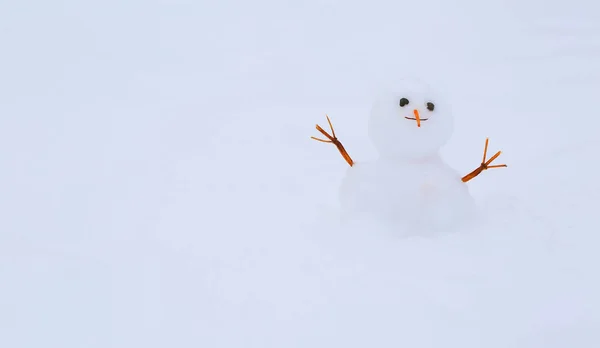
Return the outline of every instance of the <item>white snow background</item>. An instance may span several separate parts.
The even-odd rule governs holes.
[[[600,311],[598,181],[600,66],[600,6],[591,1],[320,1],[160,1],[21,1],[0,2],[0,346],[8,348],[91,347],[475,347],[600,347]],[[338,185],[348,167],[334,147],[310,140],[317,122],[325,127],[327,113],[351,156],[358,161],[375,156],[366,128],[371,98],[378,86],[408,74],[438,85],[453,105],[456,122],[454,137],[443,150],[445,161],[466,174],[479,164],[485,138],[490,136],[490,151],[503,150],[498,162],[510,167],[486,171],[467,185],[490,220],[485,228],[429,238],[401,238],[370,225],[341,230],[335,223]]]

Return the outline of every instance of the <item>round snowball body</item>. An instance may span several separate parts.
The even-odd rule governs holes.
[[[426,161],[415,162],[384,158],[369,162],[360,162],[349,168],[341,185],[339,195],[343,220],[349,221],[367,216],[386,222],[409,234],[420,234],[425,231],[446,230],[468,224],[475,215],[475,206],[467,186],[460,179],[460,175],[441,160],[437,155]]]
[[[438,96],[430,86],[416,79],[403,79],[390,89],[380,94],[373,103],[369,120],[369,136],[381,157],[404,158],[417,159],[437,154],[440,149],[450,138],[453,132],[453,116],[449,105]]]

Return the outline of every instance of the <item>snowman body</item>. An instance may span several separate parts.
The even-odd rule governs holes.
[[[417,162],[399,159],[380,158],[374,161],[357,163],[348,169],[340,188],[339,195],[343,219],[347,221],[369,217],[389,222],[396,226],[403,227],[413,231],[441,231],[454,228],[468,223],[475,213],[475,205],[467,186],[461,182],[460,175],[437,156]]]

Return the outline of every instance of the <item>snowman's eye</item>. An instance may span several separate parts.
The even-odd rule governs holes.
[[[435,105],[431,102],[427,102],[426,104],[427,108],[429,111],[433,111],[435,107]]]
[[[399,102],[400,107],[404,107],[405,105],[409,104],[409,102],[407,98],[401,98]]]

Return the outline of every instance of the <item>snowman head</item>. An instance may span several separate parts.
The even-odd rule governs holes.
[[[427,84],[415,79],[402,79],[391,89],[379,95],[373,104],[369,121],[369,137],[379,152],[381,156],[386,157],[417,159],[437,154],[440,149],[451,137],[453,130],[453,117],[449,105],[439,98]]]

